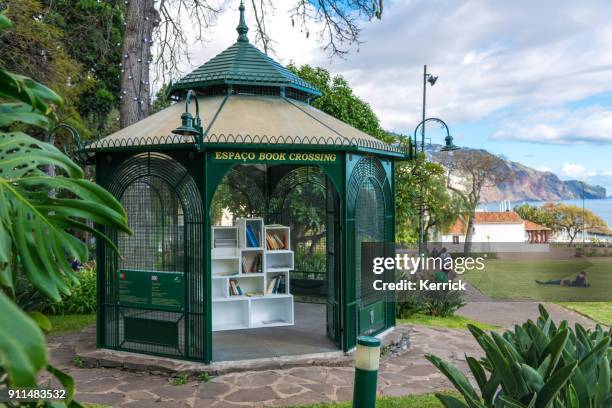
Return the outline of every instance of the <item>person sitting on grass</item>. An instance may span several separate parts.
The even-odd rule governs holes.
[[[576,276],[574,280],[572,281],[568,279],[554,280],[542,281],[536,280],[536,283],[540,284],[555,285],[567,286],[572,287],[586,287],[591,286],[587,283],[586,272],[581,270]]]

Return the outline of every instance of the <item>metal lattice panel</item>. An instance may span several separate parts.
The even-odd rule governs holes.
[[[102,321],[99,327],[103,329],[102,347],[196,360],[205,360],[205,326],[204,277],[202,272],[205,268],[203,247],[204,231],[204,214],[200,191],[194,178],[186,167],[170,156],[158,153],[142,153],[128,158],[116,169],[105,187],[117,197],[127,211],[129,225],[133,232],[133,236],[110,234],[123,256],[119,258],[112,251],[103,251],[100,267],[102,275]],[[127,305],[120,301],[119,272],[126,270],[157,273],[172,272],[181,277],[183,286],[179,291],[181,303],[174,311],[160,306],[143,306]]]
[[[361,298],[363,303],[367,304],[378,299],[377,293],[372,286],[372,282],[375,277],[370,270],[362,270],[361,265],[361,243],[368,242],[384,242],[385,238],[385,204],[383,192],[378,182],[369,177],[362,183],[357,195],[355,207],[356,218],[355,219],[356,247],[355,254],[356,276],[360,277],[358,287],[361,291]]]

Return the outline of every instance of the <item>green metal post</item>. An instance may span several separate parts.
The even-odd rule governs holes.
[[[355,372],[353,402],[353,408],[375,408],[376,404],[376,398],[377,380],[380,356],[380,339],[374,337],[362,336],[357,337],[357,344],[355,360]]]

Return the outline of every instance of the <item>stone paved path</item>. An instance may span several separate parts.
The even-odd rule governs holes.
[[[529,319],[535,320],[539,317],[538,302],[524,301],[506,301],[485,300],[481,301],[470,302],[465,306],[457,311],[457,313],[475,320],[505,328],[513,328],[515,324],[520,324]],[[592,320],[580,314],[555,304],[546,304],[545,306],[554,321],[558,323],[563,320],[567,320],[573,328],[575,323],[579,323],[585,327],[594,327],[596,323]]]
[[[504,328],[508,328],[512,329],[516,324],[521,324],[528,319],[536,320],[539,315],[538,302],[523,300],[509,300],[493,299],[488,297],[473,286],[468,284],[465,299],[467,304],[456,312],[456,313],[475,320]],[[585,327],[594,327],[596,323],[592,320],[580,314],[562,307],[556,304],[549,303],[545,303],[545,307],[555,322],[560,322],[566,319],[573,327],[575,323],[579,323]]]
[[[76,379],[79,401],[122,407],[252,407],[283,406],[317,402],[340,401],[350,400],[352,395],[353,368],[349,367],[310,367],[252,372],[234,373],[212,378],[209,382],[191,381],[183,385],[173,385],[164,377],[105,368],[77,368],[74,363],[74,344],[79,341],[80,333],[48,338],[52,363],[71,374]],[[405,354],[385,359],[382,363],[379,378],[379,392],[383,395],[395,396],[433,391],[451,387],[446,380],[423,356],[429,352],[452,361],[463,370],[467,371],[464,354],[479,356],[479,349],[467,331],[411,326],[411,347]]]
[[[79,401],[103,404],[115,407],[211,407],[215,408],[232,407],[252,407],[285,406],[318,402],[341,401],[350,400],[352,395],[353,367],[310,367],[235,373],[214,377],[208,382],[194,380],[182,385],[172,385],[167,377],[107,368],[80,368],[75,365],[75,345],[86,340],[84,336],[91,335],[82,332],[48,338],[48,344],[52,363],[72,375],[77,383]],[[463,371],[468,372],[463,353],[477,357],[481,355],[480,349],[467,331],[409,325],[411,348],[404,354],[383,359],[379,375],[379,391],[380,395],[395,396],[429,392],[451,387],[445,378],[424,358],[424,354],[431,353],[451,361]],[[475,319],[504,327],[510,327],[529,318],[535,319],[538,314],[536,302],[509,302],[493,301],[482,298],[468,303],[459,313]],[[566,319],[573,323],[577,321],[588,326],[595,324],[591,320],[555,305],[546,305],[549,311],[556,321]]]

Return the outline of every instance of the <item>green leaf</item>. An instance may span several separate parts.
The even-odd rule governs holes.
[[[580,407],[586,406],[587,408],[590,404],[589,390],[581,370],[579,366],[573,373],[570,379],[571,384],[576,391],[579,404]]]
[[[60,105],[63,103],[61,98],[57,94],[47,87],[27,77],[20,75],[11,73],[0,69],[0,97],[9,101],[20,101],[29,105],[43,114],[47,115],[51,113],[51,109],[50,104]]]
[[[495,396],[499,386],[500,382],[498,374],[493,373],[490,377],[483,390],[482,391],[482,397],[485,402],[488,406],[492,405],[492,402]]]
[[[505,403],[504,407],[511,408],[527,408],[527,406],[516,400],[510,397],[506,396],[500,396],[500,400],[504,402]]]
[[[469,381],[463,374],[463,373],[452,364],[444,361],[433,355],[428,355],[424,357],[428,360],[442,372],[461,393],[462,393],[466,400],[472,399],[478,401],[480,400],[476,392],[471,385]]]
[[[486,375],[484,369],[476,359],[472,357],[468,357],[467,354],[465,357],[469,367],[482,393],[482,392],[486,385],[487,381]]]
[[[0,30],[3,30],[12,26],[11,22],[10,21],[4,14],[0,14]]]
[[[436,393],[435,395],[440,401],[444,406],[446,408],[470,408],[465,403],[456,398],[455,397],[443,394]]]
[[[75,383],[73,378],[59,369],[48,363],[47,367],[47,371],[53,375],[65,388],[67,394],[66,403],[69,404],[73,401],[75,393]]]
[[[576,391],[572,384],[571,384],[567,387],[566,408],[578,408],[580,407]]]
[[[577,365],[576,363],[572,365],[563,367],[555,372],[541,389],[536,401],[536,407],[546,408],[557,396],[559,392],[569,379]]]
[[[538,304],[538,309],[541,317],[542,316],[546,321],[550,316],[550,315],[546,309],[543,304]]]
[[[37,311],[31,311],[27,313],[32,319],[44,333],[49,333],[52,329],[52,325],[49,319],[43,314]]]
[[[539,327],[537,327],[533,322],[529,321],[524,327],[529,334],[536,348],[538,354],[541,355],[548,344],[549,340]]]
[[[591,397],[595,395],[595,389],[597,385],[597,369],[600,359],[607,353],[610,339],[606,337],[592,348],[579,362],[579,367],[584,377],[585,382],[588,388],[589,392],[588,392]]]
[[[530,389],[534,392],[539,392],[542,387],[543,387],[544,383],[544,379],[542,375],[538,371],[531,367],[525,364],[521,364],[521,371],[522,375]]]
[[[548,354],[540,364],[537,369],[538,373],[544,378],[549,369],[552,360],[552,356]]]
[[[58,174],[64,173],[68,178],[80,179],[84,176],[82,169],[52,145],[42,142],[26,134],[19,132],[11,132],[9,133],[0,133],[0,172],[0,177],[10,181],[25,177],[42,176],[47,177],[42,166],[54,165]]]
[[[31,318],[22,311],[0,290],[0,358],[3,370],[7,373],[9,384],[13,387],[35,387],[37,378],[37,372],[44,368],[47,362],[47,355],[44,337],[41,331]]]
[[[500,380],[505,393],[509,395],[517,395],[520,391],[520,386],[516,377],[511,368],[509,363],[505,358],[493,340],[486,336],[481,336],[478,340],[494,368],[499,374]]]
[[[549,377],[554,371],[557,364],[565,347],[565,345],[569,336],[569,329],[564,330],[559,332],[553,337],[545,348],[542,354],[542,358],[549,356],[551,356],[551,362],[548,371],[544,377],[545,379]]]
[[[607,358],[600,358],[598,366],[599,373],[597,383],[595,397],[595,407],[603,406],[603,402],[608,398],[610,391],[610,363]]]
[[[12,124],[18,122],[43,128],[49,128],[49,118],[33,110],[30,105],[22,103],[5,103],[0,105],[0,127],[4,127]]]

